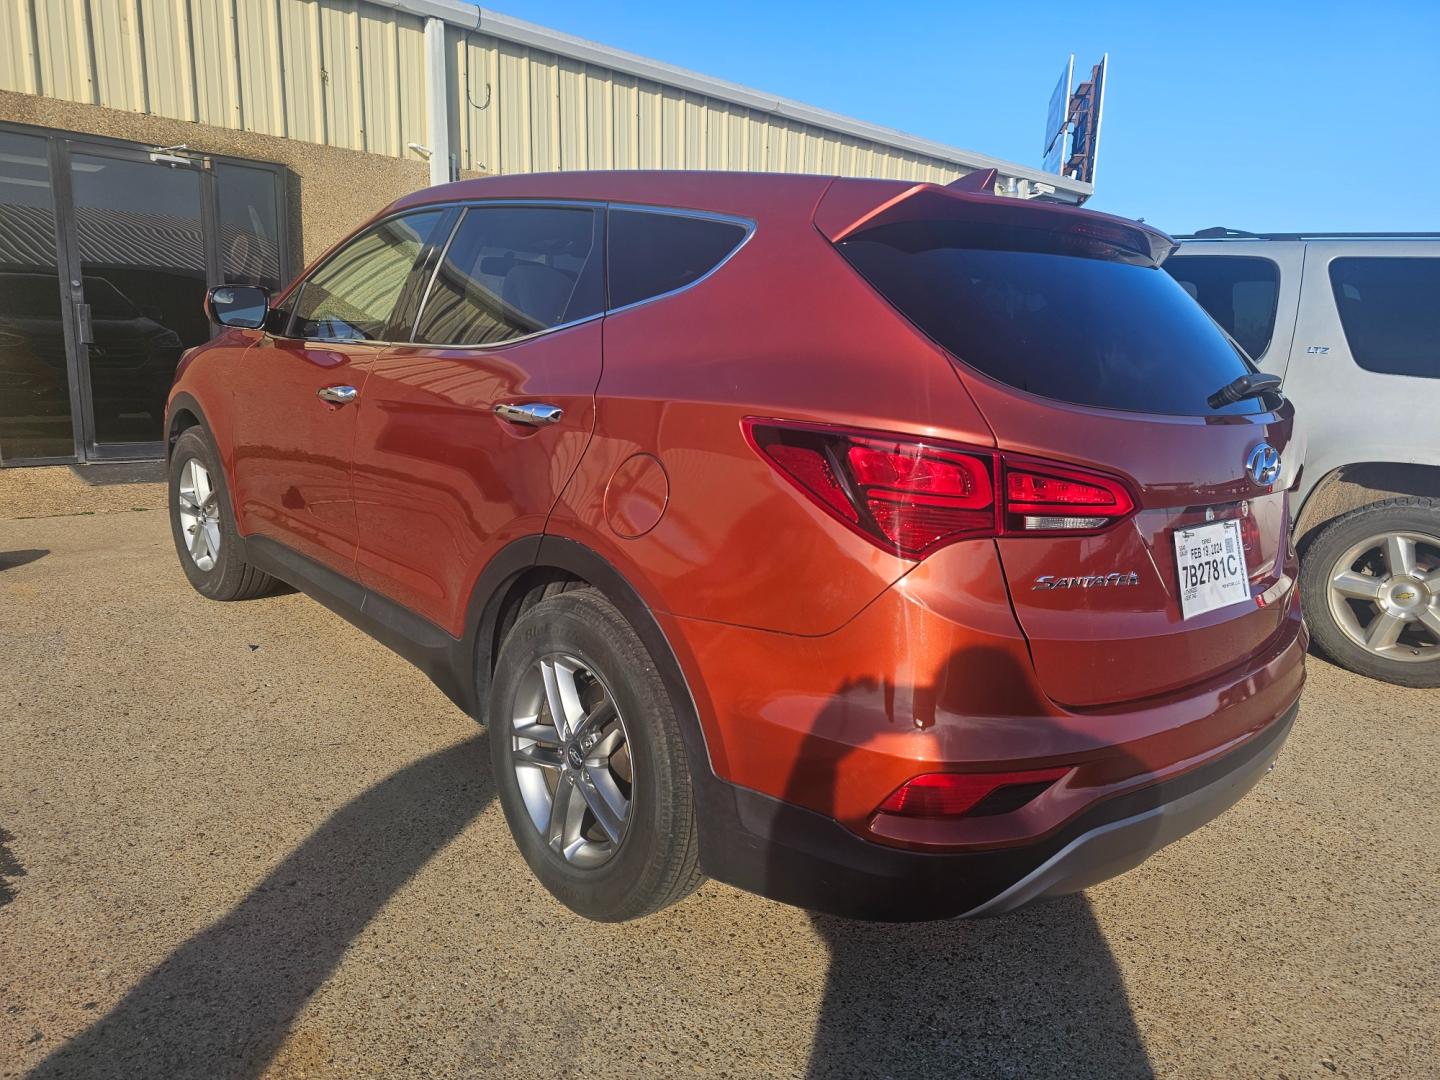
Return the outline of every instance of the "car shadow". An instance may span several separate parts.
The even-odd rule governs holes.
[[[1131,1012],[1122,974],[1083,894],[1038,902],[1019,911],[992,919],[899,924],[858,922],[826,916],[812,916],[813,927],[829,949],[829,968],[808,1064],[807,1079],[922,1076],[951,1077],[1151,1077],[1155,1075]]]
[[[16,568],[37,561],[51,553],[49,549],[18,549],[10,551],[0,552],[0,571]]]
[[[807,1078],[1037,1076],[1151,1077],[1155,1075],[1132,1014],[1123,975],[1086,898],[1080,893],[1038,902],[995,918],[901,923],[866,922],[812,913],[812,926],[829,951],[827,974],[806,1074]],[[950,653],[929,678],[909,687],[882,680],[860,680],[841,685],[815,718],[787,787],[787,804],[815,800],[817,791],[833,790],[864,744],[847,746],[835,734],[874,729],[876,715],[886,718],[889,736],[910,728],[920,734],[938,728],[961,746],[971,719],[989,716],[982,724],[1013,722],[1044,706],[1030,695],[1031,678],[1006,650],[978,646]],[[787,867],[771,865],[772,880],[784,880]],[[975,700],[976,687],[985,687],[983,702]]]
[[[287,1036],[298,1013],[336,968],[347,948],[392,896],[492,801],[494,791],[485,736],[479,735],[408,765],[367,790],[336,812],[221,919],[192,936],[140,981],[107,1015],[57,1049],[28,1075],[33,1078],[143,1076],[172,1078],[252,1077],[262,1073]]]

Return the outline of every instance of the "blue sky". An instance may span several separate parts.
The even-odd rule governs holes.
[[[613,46],[929,138],[1026,164],[1039,165],[1047,101],[1065,58],[1075,52],[1077,73],[1110,52],[1111,67],[1093,208],[1145,219],[1175,233],[1220,224],[1257,231],[1324,230],[1440,230],[1440,2],[1387,3],[1042,3],[860,4],[738,0],[713,4],[544,0],[500,0],[496,10]]]

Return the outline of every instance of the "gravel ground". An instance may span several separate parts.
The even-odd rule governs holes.
[[[1300,720],[1276,771],[1234,810],[1118,881],[993,921],[905,926],[857,924],[810,915],[711,883],[678,907],[635,925],[583,923],[547,897],[512,848],[494,793],[481,733],[413,669],[308,599],[293,593],[231,606],[202,601],[177,570],[163,511],[155,485],[107,489],[102,513],[33,515],[88,503],[80,492],[44,495],[43,470],[25,470],[24,491],[1,473],[0,599],[0,1074],[6,1077],[813,1076],[1436,1076],[1440,1059],[1440,808],[1440,694],[1381,686],[1315,661]]]

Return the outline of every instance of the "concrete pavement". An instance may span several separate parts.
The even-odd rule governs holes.
[[[1440,778],[1440,695],[1371,683],[1315,660],[1300,720],[1276,771],[1229,814],[1115,882],[993,921],[892,926],[818,918],[713,883],[658,917],[617,927],[585,923],[547,897],[513,848],[494,794],[482,732],[404,662],[297,593],[224,606],[191,592],[176,563],[158,486],[132,485],[108,513],[22,516],[0,477],[0,669],[0,1076],[254,1076],[841,1076],[1429,1076],[1440,1062]]]

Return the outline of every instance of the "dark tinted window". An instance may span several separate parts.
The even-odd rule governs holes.
[[[600,267],[596,255],[595,213],[587,209],[548,207],[480,207],[467,210],[448,246],[419,319],[415,341],[452,345],[490,344],[528,335],[602,311]]]
[[[1267,350],[1273,334],[1279,283],[1279,269],[1270,259],[1236,256],[1171,257],[1163,266],[1182,286],[1241,346],[1252,357],[1258,358]]]
[[[1119,260],[1131,256],[1117,250],[1113,259],[1051,252],[1045,246],[1065,242],[1038,231],[996,231],[958,222],[921,222],[879,226],[839,245],[841,252],[890,302],[957,358],[995,379],[1041,396],[1079,404],[1124,410],[1181,415],[1212,415],[1207,396],[1252,369],[1211,320],[1162,269]],[[1224,413],[1258,412],[1263,404],[1249,399],[1217,410]],[[1023,243],[1025,250],[1008,250],[1001,243]]]
[[[1337,258],[1330,263],[1330,278],[1346,338],[1357,365],[1371,371],[1440,379],[1440,258],[1395,258]]]
[[[275,294],[281,286],[281,262],[279,238],[279,177],[274,171],[218,162],[215,167],[215,178],[221,236],[223,281],[227,284],[249,284],[263,286]]]
[[[612,209],[609,214],[608,236],[609,260],[609,304],[612,309],[682,288],[703,277],[730,254],[746,237],[746,228],[733,222],[673,213]]]
[[[419,254],[444,211],[425,211],[392,219],[357,236],[328,260],[304,283],[296,305],[292,333],[296,337],[331,340],[383,340],[391,314]]]

